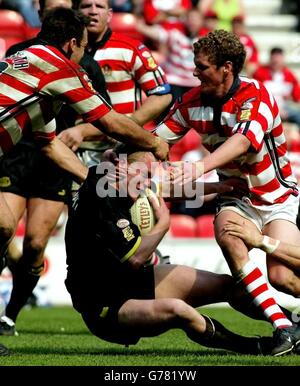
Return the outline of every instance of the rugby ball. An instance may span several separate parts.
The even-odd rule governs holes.
[[[140,231],[142,236],[147,234],[152,230],[156,222],[155,216],[151,204],[148,199],[149,194],[150,195],[156,198],[158,203],[159,203],[158,199],[154,192],[150,189],[146,189],[145,194],[140,195],[134,203],[130,209],[131,217],[134,224],[138,227]]]

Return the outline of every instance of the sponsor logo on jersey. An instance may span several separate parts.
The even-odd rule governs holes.
[[[130,241],[135,238],[134,233],[131,227],[129,226],[126,227],[126,228],[122,230],[124,237],[127,241]]]
[[[240,120],[243,121],[245,120],[249,120],[251,116],[251,110],[249,109],[245,110],[242,110],[240,116]]]
[[[151,57],[147,59],[148,64],[151,69],[153,69],[157,67],[157,63],[156,65],[155,61],[153,57]]]
[[[151,90],[147,91],[147,95],[160,94],[164,94],[169,93],[171,92],[171,88],[169,84],[165,84],[165,85],[158,86]]]
[[[157,67],[157,65],[154,59],[149,51],[144,51],[142,54],[143,57],[147,59],[147,61],[149,68],[153,69]]]
[[[6,176],[4,176],[0,178],[0,187],[4,188],[7,187],[11,186],[11,182],[10,177]]]
[[[122,229],[127,227],[131,224],[130,223],[127,219],[119,219],[117,222],[117,226]]]
[[[92,92],[96,93],[96,91],[93,86],[92,83],[87,74],[86,73],[83,77],[89,87],[90,88]]]
[[[15,70],[29,68],[29,63],[26,56],[25,55],[23,56],[16,56],[12,57],[13,59],[13,69]]]
[[[107,76],[111,75],[112,71],[112,69],[109,65],[105,64],[102,68],[103,73],[106,77]]]

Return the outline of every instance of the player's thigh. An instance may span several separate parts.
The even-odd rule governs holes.
[[[5,202],[7,205],[15,220],[16,224],[20,221],[26,209],[26,198],[16,194],[8,192],[2,192],[2,197],[4,198]],[[1,208],[3,205],[3,200],[1,200]]]
[[[193,288],[197,279],[197,274],[196,269],[186,266],[175,265],[169,264],[164,265],[159,265],[154,267],[155,291],[155,299],[164,298],[174,298],[185,299],[189,295]]]
[[[43,238],[47,239],[55,227],[59,217],[64,207],[64,203],[62,202],[42,199],[40,198],[32,198],[28,200],[27,209],[26,235],[31,238],[35,237],[43,239]]]
[[[291,222],[290,221],[282,220],[274,220],[265,226],[262,233],[271,237],[294,245],[299,245],[300,247],[300,232],[297,226]]]
[[[232,288],[232,278],[228,275],[222,275],[207,271],[195,269],[191,267],[180,265],[171,265],[159,265],[154,267],[155,287],[155,299],[172,298],[178,298],[195,307],[210,303],[214,303],[222,301],[226,301],[226,297]]]
[[[245,217],[244,217],[240,214],[230,209],[226,209],[224,208],[216,217],[214,222],[214,226],[216,239],[218,242],[227,235],[224,232],[224,227],[227,222],[231,220],[236,220],[234,221],[242,222],[248,227],[255,229],[257,229],[256,225],[251,221]]]
[[[139,336],[155,336],[164,332],[174,326],[178,316],[182,312],[181,307],[187,307],[186,304],[178,299],[164,298],[166,299],[141,300],[131,299],[126,301],[120,308],[118,314],[118,322],[122,328],[133,329]]]

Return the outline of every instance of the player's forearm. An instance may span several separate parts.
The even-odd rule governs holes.
[[[86,178],[88,174],[88,168],[82,164],[73,152],[61,141],[57,138],[54,138],[51,142],[42,147],[42,152],[49,158],[54,162],[61,168],[67,171],[72,174],[77,182],[82,183]]]
[[[139,247],[133,256],[129,259],[129,263],[137,268],[145,264],[149,257],[155,250],[166,233],[168,228],[159,226],[156,225],[147,235],[142,236],[142,240]]]
[[[296,270],[300,271],[300,246],[297,246],[285,243],[267,236],[263,236],[259,245],[257,246],[268,254],[270,254],[291,267]]]
[[[202,181],[194,181],[182,186],[173,187],[175,186],[170,183],[161,183],[159,189],[161,193],[163,198],[168,201],[172,201],[191,200],[197,197],[204,197],[205,201],[209,201],[213,199],[216,195],[220,193],[224,193],[232,191],[232,187],[226,185],[221,182],[206,183]]]
[[[142,126],[158,117],[170,104],[172,100],[171,94],[167,94],[165,95],[153,95],[147,98],[143,103],[140,108],[133,113],[131,117],[136,123]]]
[[[251,144],[247,137],[241,134],[235,134],[225,141],[220,147],[210,154],[206,156],[199,162],[203,162],[204,172],[205,173],[221,167],[234,160],[246,153],[249,148]]]
[[[155,154],[159,156],[158,152],[160,148],[164,147],[163,151],[163,155],[166,153],[166,144],[163,144],[160,139],[144,129],[132,120],[124,115],[118,113],[112,110],[98,121],[93,123],[108,135],[122,142],[128,143],[143,150],[147,151],[151,151]],[[164,160],[164,156],[158,157]]]

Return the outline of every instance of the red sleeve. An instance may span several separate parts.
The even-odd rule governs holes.
[[[293,99],[295,102],[299,102],[300,100],[300,86],[298,81],[296,77],[292,74],[293,76],[293,84],[292,95]]]
[[[145,0],[143,8],[144,12],[143,11],[144,18],[147,24],[153,24],[153,20],[156,18],[159,13],[157,9],[153,6],[152,0]]]

